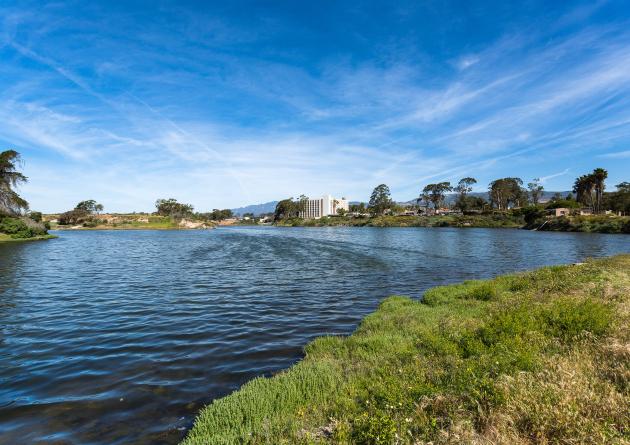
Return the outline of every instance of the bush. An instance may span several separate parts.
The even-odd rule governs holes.
[[[495,299],[498,297],[499,293],[496,286],[493,282],[483,282],[482,284],[474,288],[467,294],[465,298],[483,301],[487,301]]]
[[[533,224],[544,217],[546,213],[544,209],[536,206],[529,206],[524,208],[520,209],[520,214],[523,216],[526,223],[529,226]]]
[[[29,238],[47,234],[44,225],[36,223],[26,218],[19,218],[4,216],[0,216],[0,233],[10,234],[11,238],[18,239]]]
[[[88,211],[81,209],[75,209],[61,214],[58,219],[60,225],[68,225],[81,224],[91,219],[91,215]]]
[[[42,213],[40,212],[35,211],[31,211],[28,215],[33,221],[38,222],[42,222]]]
[[[563,298],[553,302],[550,306],[543,311],[542,316],[547,334],[565,341],[571,340],[583,333],[588,332],[596,336],[599,336],[606,333],[610,328],[613,314],[610,308],[605,304],[588,299],[579,302],[569,298]]]
[[[574,200],[560,199],[561,200],[556,200],[552,201],[548,204],[547,204],[545,208],[548,209],[565,208],[576,209],[581,207],[580,203]]]

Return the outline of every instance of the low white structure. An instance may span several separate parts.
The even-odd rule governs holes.
[[[322,196],[324,197],[313,199],[308,199],[305,204],[305,210],[300,213],[300,217],[307,219],[317,219],[326,216],[337,215],[340,208],[348,212],[349,208],[349,204],[346,198],[335,198],[329,195]]]

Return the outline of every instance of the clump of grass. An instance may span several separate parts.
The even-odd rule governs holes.
[[[217,400],[202,411],[184,444],[330,444],[508,443],[621,443],[628,438],[630,421],[627,410],[630,399],[630,254],[580,265],[545,268],[533,272],[430,289],[421,302],[402,297],[389,297],[348,337],[323,337],[307,345],[305,359],[276,377],[256,379],[228,397]]]
[[[600,336],[605,334],[611,329],[614,318],[612,308],[608,305],[604,303],[595,301],[589,298],[581,300],[577,300],[575,298],[561,297],[549,304],[541,313],[541,325],[543,325],[547,335],[558,338],[566,342],[577,338],[580,334],[589,333],[596,336]]]
[[[484,282],[478,286],[474,288],[467,294],[467,298],[476,300],[487,301],[497,299],[499,294],[498,290],[495,284],[491,282]]]
[[[630,423],[630,413],[627,409],[628,397],[616,389],[612,383],[598,376],[598,365],[587,348],[583,350],[579,349],[563,355],[558,354],[545,360],[542,370],[535,373],[520,373],[513,376],[503,376],[497,385],[504,397],[504,403],[493,412],[490,421],[493,435],[499,438],[513,438],[517,442],[528,438],[535,442],[560,443],[569,441],[573,443],[614,443],[617,439],[621,444]]]

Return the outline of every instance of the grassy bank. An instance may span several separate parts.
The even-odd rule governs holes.
[[[25,238],[13,238],[9,235],[2,233],[0,233],[0,243],[3,242],[19,242],[32,241],[52,239],[57,238],[57,236],[48,234]]]
[[[335,226],[376,227],[472,227],[495,228],[521,228],[525,223],[523,217],[509,214],[491,214],[489,215],[461,215],[417,216],[392,216],[388,215],[382,216],[357,218],[353,217],[330,217],[318,219],[307,219],[295,218],[282,221],[277,223],[278,226],[293,226],[312,227]]]
[[[233,394],[213,402],[200,413],[184,444],[395,444],[446,443],[503,444],[554,443],[628,443],[630,436],[630,285],[630,254],[578,265],[550,267],[528,273],[509,275],[486,281],[472,281],[428,290],[422,302],[403,297],[389,297],[348,337],[321,337],[307,346],[305,358],[290,369],[271,378],[256,378]]]
[[[630,234],[630,217],[623,217],[608,215],[587,215],[581,216],[556,217],[546,221],[542,219],[529,227],[540,227],[539,230],[548,231],[586,232],[597,233],[621,233]]]

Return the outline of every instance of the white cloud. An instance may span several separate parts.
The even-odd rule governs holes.
[[[600,158],[613,159],[630,159],[630,150],[626,150],[624,151],[607,153],[605,154],[599,155]]]
[[[560,172],[540,177],[540,182],[544,184],[545,183],[551,179],[563,176],[569,173],[570,169],[566,167],[566,169]]]
[[[123,49],[100,55],[79,53],[91,62],[82,66],[75,52],[50,51],[40,39],[19,40],[20,33],[9,32],[7,49],[30,61],[23,66],[0,67],[0,74],[10,74],[0,98],[0,138],[20,145],[34,154],[53,153],[47,164],[39,160],[30,172],[32,182],[25,188],[35,205],[45,210],[61,210],[83,193],[104,201],[107,196],[109,209],[134,210],[134,203],[148,211],[156,197],[176,195],[204,209],[233,206],[304,193],[313,195],[328,191],[363,200],[376,183],[387,182],[400,200],[412,198],[425,181],[454,180],[463,175],[479,176],[480,181],[495,175],[539,176],[529,171],[534,160],[560,159],[571,162],[575,153],[608,151],[600,158],[627,160],[629,151],[610,151],[630,140],[630,33],[623,26],[593,27],[553,40],[545,39],[545,31],[507,35],[484,49],[454,57],[442,75],[427,74],[427,59],[392,56],[386,62],[338,57],[323,59],[317,69],[305,70],[284,53],[282,57],[246,56],[217,50],[216,42],[229,46],[229,27],[215,26],[220,36],[204,45],[194,39],[204,29],[197,20],[183,39],[175,33],[167,43],[147,31]],[[241,37],[240,42],[253,42],[259,37],[254,29]],[[11,25],[18,29],[24,21],[42,18],[22,16]],[[540,178],[545,181],[567,174],[568,170]],[[172,44],[178,54],[166,54],[163,49]]]

